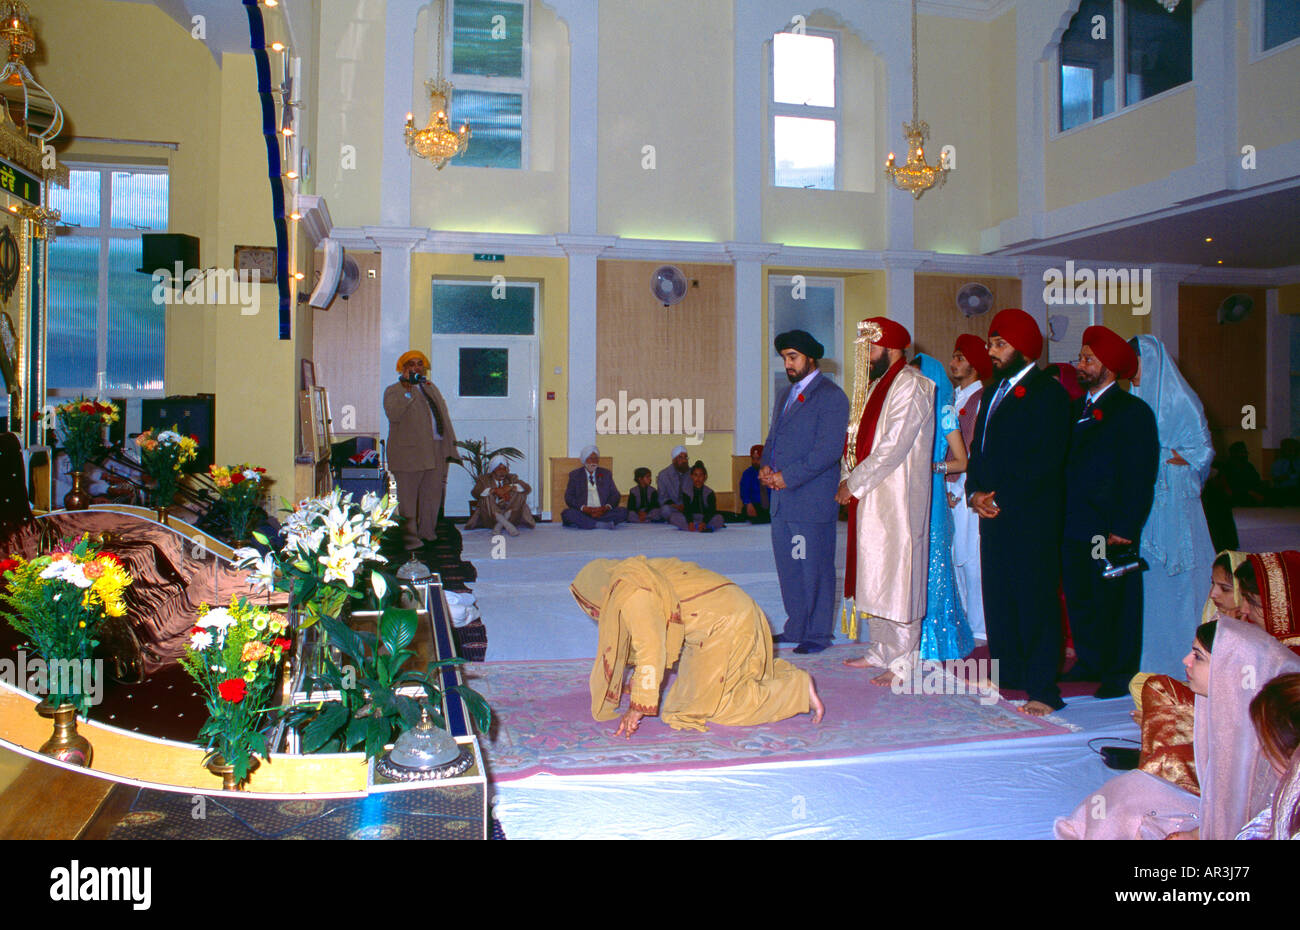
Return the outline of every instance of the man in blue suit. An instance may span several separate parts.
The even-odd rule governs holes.
[[[784,630],[773,641],[798,644],[794,651],[801,654],[821,652],[831,644],[836,597],[835,547],[838,506],[835,500],[850,406],[844,391],[819,372],[818,361],[824,354],[824,347],[805,331],[795,330],[777,336],[774,346],[784,361],[790,388],[781,392],[776,399],[760,463],[760,482],[770,489],[772,542],[787,620]]]

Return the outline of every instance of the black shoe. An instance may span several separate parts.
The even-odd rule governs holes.
[[[797,654],[815,654],[823,651],[828,648],[826,644],[823,644],[812,641],[806,641],[801,643],[792,651]]]
[[[775,644],[783,644],[798,643],[798,640],[788,636],[784,633],[773,634],[772,641]]]
[[[1129,689],[1121,685],[1110,685],[1102,684],[1094,694],[1095,698],[1102,700],[1126,697],[1130,695]]]

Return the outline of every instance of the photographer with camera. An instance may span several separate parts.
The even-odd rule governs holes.
[[[400,515],[406,518],[405,530],[406,548],[411,551],[436,538],[436,525],[445,490],[448,462],[460,462],[454,431],[444,398],[428,378],[429,360],[422,352],[411,350],[402,355],[397,362],[398,382],[385,389],[383,404],[390,426],[387,448],[388,466],[396,481]]]

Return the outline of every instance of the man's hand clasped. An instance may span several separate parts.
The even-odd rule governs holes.
[[[994,499],[994,492],[974,492],[970,498],[970,506],[981,518],[994,519],[1001,512]]]

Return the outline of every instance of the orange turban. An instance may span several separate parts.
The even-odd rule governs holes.
[[[413,361],[418,360],[422,361],[426,370],[431,368],[428,357],[423,353],[417,350],[410,350],[402,355],[398,360],[396,366],[396,372],[402,373],[407,364]]]

